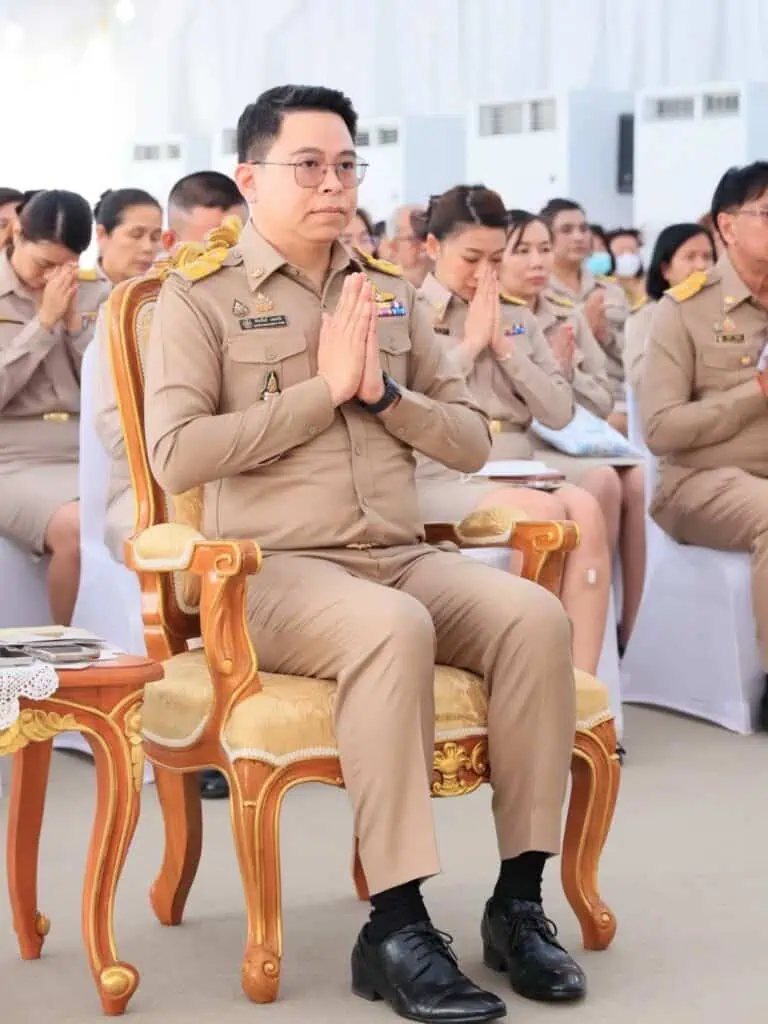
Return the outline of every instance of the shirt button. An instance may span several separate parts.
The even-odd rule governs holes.
[[[405,428],[401,428],[397,430],[397,435],[402,438],[405,438],[406,434],[406,432]]]
[[[752,360],[750,356],[745,355],[741,357],[741,365],[745,366],[749,366],[752,364]]]
[[[318,432],[318,428],[313,425],[308,427],[308,432],[310,436],[315,436]]]
[[[264,267],[254,267],[250,275],[255,278],[261,278],[264,274]]]

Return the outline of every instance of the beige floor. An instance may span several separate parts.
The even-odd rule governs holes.
[[[619,917],[619,933],[610,951],[581,955],[591,985],[588,1000],[582,1007],[550,1008],[526,1003],[509,994],[509,1020],[589,1022],[593,1024],[757,1024],[766,1020],[765,962],[768,951],[768,809],[765,798],[767,739],[740,738],[711,727],[644,709],[629,709],[626,733],[630,753],[614,828],[604,859],[601,887]],[[350,823],[343,793],[311,786],[290,794],[285,806],[283,838],[286,950],[281,1001],[267,1008],[247,1004],[239,989],[239,961],[244,932],[239,881],[224,804],[206,805],[207,844],[183,928],[164,930],[152,918],[145,895],[160,853],[160,822],[153,789],[145,790],[144,812],[119,894],[117,921],[120,955],[143,971],[142,983],[128,1011],[141,1024],[221,1024],[274,1020],[276,1024],[380,1024],[394,1018],[383,1006],[367,1004],[348,995],[348,954],[365,912],[353,899],[347,875]],[[90,1024],[101,1019],[78,939],[80,877],[94,795],[89,765],[69,755],[56,754],[42,854],[41,907],[54,921],[42,961],[29,964],[18,961],[6,902],[0,899],[0,1019],[3,1024]],[[427,886],[427,898],[437,924],[453,932],[465,968],[479,981],[504,993],[503,980],[480,967],[477,927],[481,907],[496,870],[487,792],[468,799],[442,802],[435,806],[446,872]],[[578,951],[577,925],[559,890],[555,870],[549,870],[547,905],[570,949]]]

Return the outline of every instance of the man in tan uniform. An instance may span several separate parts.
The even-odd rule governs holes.
[[[753,601],[764,666],[768,673],[768,393],[768,163],[761,162],[728,171],[714,192],[712,216],[727,249],[712,270],[696,272],[661,298],[652,320],[640,391],[641,413],[649,449],[663,458],[651,513],[659,524],[678,541],[717,549],[751,551],[753,562]],[[768,689],[758,712],[761,726],[768,730]]]
[[[594,275],[583,265],[589,251],[589,228],[584,211],[577,203],[567,199],[552,199],[540,213],[552,230],[554,243],[555,265],[550,284],[552,295],[572,301],[584,314],[595,337],[602,347],[607,359],[607,368],[614,399],[614,411],[608,419],[617,427],[626,429],[626,402],[623,365],[624,325],[629,312],[629,306],[623,289],[613,278]]]
[[[353,989],[365,998],[385,998],[399,1014],[421,1021],[486,1021],[505,1015],[504,1003],[469,982],[424,908],[418,883],[440,871],[429,802],[434,729],[433,670],[435,659],[483,674],[490,692],[489,744],[502,871],[482,924],[487,961],[506,968],[517,991],[532,998],[569,999],[584,994],[584,974],[558,944],[540,906],[540,879],[545,858],[559,849],[561,813],[573,740],[575,709],[569,628],[560,603],[542,588],[454,553],[425,546],[414,482],[413,448],[469,473],[483,465],[490,449],[488,423],[445,357],[425,310],[394,266],[363,257],[355,260],[337,242],[357,204],[357,187],[365,169],[353,152],[357,115],[344,95],[321,87],[283,86],[270,90],[243,112],[238,129],[238,183],[250,202],[252,220],[218,269],[207,260],[171,275],[160,295],[147,357],[146,426],[151,465],[161,485],[176,494],[204,482],[204,524],[208,534],[258,539],[265,553],[263,570],[249,584],[247,618],[264,669],[337,679],[336,734],[374,911],[352,954]]]

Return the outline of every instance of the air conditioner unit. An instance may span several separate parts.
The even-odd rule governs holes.
[[[463,181],[465,174],[465,122],[463,118],[452,116],[409,116],[365,120],[359,126],[356,141],[358,156],[369,165],[359,193],[359,202],[371,215],[375,221],[387,218],[397,206],[408,203],[426,204],[430,196]]]
[[[767,158],[768,152],[768,84],[760,82],[716,83],[699,84],[694,87],[643,91],[636,96],[635,123],[635,213],[638,225],[642,225],[650,242],[664,226],[675,222],[696,220],[710,208],[714,188],[728,167]]]
[[[143,188],[157,198],[164,207],[169,192],[174,183],[186,173],[188,152],[185,140],[180,137],[172,137],[163,140],[143,139],[134,142],[131,152],[130,164],[126,178],[133,187]]]
[[[540,93],[485,102],[470,108],[467,138],[467,160],[468,178],[471,183],[481,183],[500,192],[507,207],[537,210],[555,196],[572,198],[583,205],[590,219],[612,225],[632,223],[632,198],[617,188],[617,165],[619,150],[620,116],[632,110],[633,102],[630,94],[595,90],[580,90],[563,93]]]
[[[238,161],[237,152],[237,128],[225,128],[218,132],[213,138],[211,150],[210,168],[232,177]]]

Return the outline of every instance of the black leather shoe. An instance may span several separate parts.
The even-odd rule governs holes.
[[[506,1015],[505,1003],[495,995],[482,990],[471,982],[459,969],[449,936],[437,931],[430,922],[422,922],[399,930],[379,944],[372,944],[367,940],[365,927],[360,933],[351,958],[352,990],[355,994],[370,1001],[385,1000],[397,1014],[410,1020],[435,1024],[472,1024],[500,1019]]]
[[[229,795],[229,788],[227,779],[222,773],[214,769],[203,769],[199,774],[201,795],[203,799],[226,799]]]
[[[514,900],[500,907],[492,900],[487,903],[482,925],[483,956],[486,966],[494,970],[507,973],[514,991],[520,995],[533,1000],[548,1002],[570,1001],[583,998],[586,993],[586,977],[581,969],[556,939],[557,931],[555,925],[546,917],[540,904],[532,901]]]
[[[758,728],[762,731],[768,732],[768,675],[766,675],[765,687],[760,706],[758,716]]]

